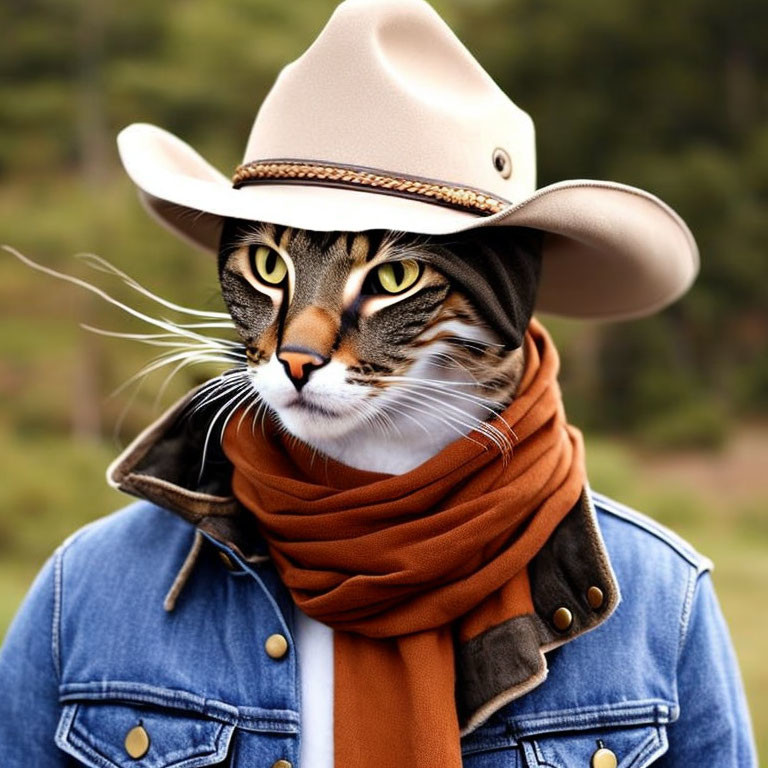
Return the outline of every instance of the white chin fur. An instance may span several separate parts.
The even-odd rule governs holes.
[[[415,388],[398,392],[398,387],[381,389],[346,382],[347,367],[334,361],[313,372],[299,394],[275,356],[251,372],[254,387],[290,433],[325,454],[349,466],[370,471],[398,474],[411,470],[488,418],[490,414],[487,408],[460,396],[445,395],[444,391],[424,390],[423,381],[428,380],[467,385],[471,380],[463,369],[447,367],[437,355],[445,351],[442,344],[435,344],[424,358],[414,364],[407,376],[421,382],[421,396]],[[458,386],[455,391],[464,393],[472,390]],[[463,326],[461,335],[470,336]]]
[[[346,382],[346,367],[334,360],[314,372],[299,394],[274,354],[268,362],[252,371],[252,378],[255,387],[265,402],[276,414],[280,421],[291,434],[314,446],[318,440],[339,439],[361,426],[363,418],[359,412],[368,396],[368,388]]]

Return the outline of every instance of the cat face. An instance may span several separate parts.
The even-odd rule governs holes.
[[[251,382],[263,400],[292,434],[311,443],[340,439],[378,423],[384,426],[405,420],[427,422],[436,417],[464,432],[508,403],[523,366],[521,348],[513,348],[487,321],[474,301],[437,265],[435,238],[381,231],[324,233],[228,219],[221,241],[219,272],[223,296],[246,350]]]

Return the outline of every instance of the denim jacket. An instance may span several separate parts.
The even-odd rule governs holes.
[[[294,606],[249,515],[228,494],[231,471],[222,455],[212,455],[204,472],[193,462],[194,422],[178,419],[178,406],[141,435],[108,471],[112,483],[145,499],[79,529],[56,550],[38,575],[10,629],[0,652],[0,763],[7,768],[193,768],[219,765],[234,768],[300,768],[301,713],[299,664],[294,642]],[[534,610],[456,648],[456,703],[460,717],[463,764],[469,768],[694,766],[751,767],[757,764],[751,726],[737,663],[710,578],[711,563],[668,529],[588,488],[529,568]],[[567,627],[552,617],[564,606],[571,616]]]

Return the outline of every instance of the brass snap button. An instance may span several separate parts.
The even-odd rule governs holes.
[[[596,609],[600,608],[604,601],[604,593],[598,586],[591,586],[587,592],[587,601],[591,608]]]
[[[229,571],[233,571],[237,569],[237,566],[230,556],[226,552],[219,550],[218,554],[220,559],[224,565]]]
[[[292,763],[289,761],[284,759],[280,759],[273,763],[272,768],[292,768]]]
[[[573,616],[570,610],[564,607],[559,607],[554,613],[552,618],[553,626],[560,631],[566,631],[572,624],[573,620]]]
[[[594,752],[591,759],[591,768],[617,768],[618,763],[617,758],[614,752],[604,747],[601,747]]]
[[[288,649],[288,640],[281,634],[277,633],[269,636],[265,643],[265,649],[268,655],[273,658],[276,659],[282,658],[286,653]]]
[[[495,169],[500,174],[502,178],[508,178],[511,176],[512,168],[512,164],[511,159],[507,151],[502,148],[498,147],[493,151],[492,160]]]
[[[128,731],[125,737],[124,744],[126,753],[133,759],[141,759],[147,752],[150,745],[150,740],[147,732],[140,723]]]

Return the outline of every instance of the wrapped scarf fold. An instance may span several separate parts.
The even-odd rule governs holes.
[[[512,438],[513,450],[506,458],[490,438],[477,431],[452,443],[428,461],[400,476],[357,470],[315,453],[309,446],[275,430],[253,431],[234,416],[225,431],[223,447],[234,467],[233,488],[236,497],[256,518],[280,577],[302,612],[334,628],[334,748],[336,768],[400,768],[406,765],[449,768],[461,767],[459,722],[455,702],[454,641],[465,642],[508,620],[533,611],[527,566],[565,515],[575,506],[585,482],[583,441],[580,431],[566,423],[557,376],[559,362],[556,348],[543,326],[533,318],[523,340],[527,363],[514,401],[491,423]]]

